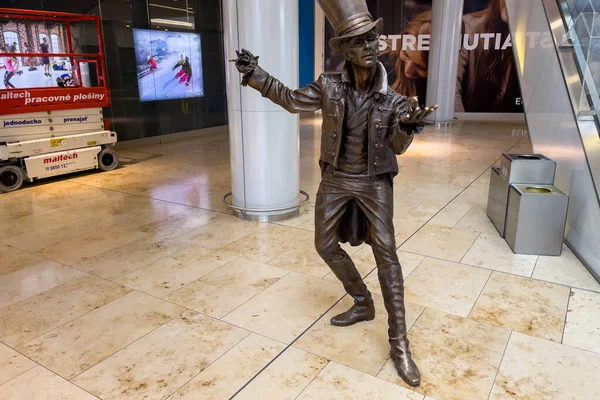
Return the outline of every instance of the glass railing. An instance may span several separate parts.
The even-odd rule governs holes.
[[[581,90],[575,104],[579,120],[595,120],[600,125],[599,115],[600,109],[600,0],[557,0],[565,28],[566,34],[559,43],[561,50],[572,49],[579,76],[570,76],[566,79],[579,79],[581,83]]]

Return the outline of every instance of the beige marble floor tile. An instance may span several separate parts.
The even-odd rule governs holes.
[[[159,200],[125,194],[121,194],[121,197],[108,200],[82,202],[80,205],[60,209],[67,212],[86,217],[98,219],[104,222],[132,229],[165,219],[189,209],[187,206]]]
[[[266,225],[253,222],[243,221],[235,217],[224,217],[218,219],[206,226],[179,237],[178,239],[207,248],[216,250],[224,247],[244,237],[253,233],[262,228],[266,228]]]
[[[374,376],[376,375],[389,357],[390,347],[388,340],[388,317],[381,295],[373,293],[375,303],[376,315],[374,321],[362,322],[352,326],[342,328],[331,325],[330,321],[332,317],[348,310],[353,304],[353,299],[347,296],[305,333],[293,346]],[[406,321],[409,330],[425,308],[408,303],[406,304],[407,314]]]
[[[600,398],[600,387],[597,380],[600,375],[600,355],[514,332],[512,335],[489,400],[507,400],[511,399],[520,400],[569,400],[592,399]]]
[[[97,400],[97,398],[79,387],[40,366],[38,366],[9,381],[5,384],[0,386],[0,398],[4,400],[44,399],[45,400]]]
[[[487,215],[487,207],[481,206],[472,206],[471,208],[455,226],[456,228],[467,229],[483,233],[494,235],[498,235],[498,232],[493,224]]]
[[[4,243],[21,249],[27,251],[34,252],[87,234],[110,226],[110,224],[100,221],[58,211],[51,212],[65,217],[50,224],[38,225],[37,229],[28,230],[23,234],[12,236],[3,240]]]
[[[32,188],[26,188],[14,193],[13,197],[19,201],[32,203],[53,209],[57,209],[77,205],[84,201],[97,200],[105,201],[120,196],[118,193],[108,190],[104,190],[96,187],[77,184],[72,182],[64,181],[59,182],[45,183]]]
[[[167,299],[172,302],[220,319],[288,274],[288,270],[240,258],[234,261],[206,275],[185,287],[171,294]]]
[[[445,400],[472,400],[487,399],[491,389],[506,346],[510,336],[509,330],[480,323],[430,309],[426,309],[408,334],[414,359],[419,367],[422,377],[421,387],[412,389],[426,395]],[[408,387],[398,376],[392,361],[388,360],[378,377],[403,386]]]
[[[66,265],[75,265],[84,262],[88,259],[142,238],[149,236],[139,231],[133,231],[117,226],[113,225],[106,228],[48,247],[39,250],[35,254]]]
[[[293,248],[289,250],[269,261],[269,264],[275,266],[318,278],[322,278],[331,272],[330,268],[328,266],[319,255],[315,249],[314,238],[311,237],[302,241]]]
[[[130,290],[116,284],[90,276],[82,276],[45,292],[12,305],[0,310],[0,340],[12,346],[18,346],[28,342],[84,314],[127,294]]]
[[[294,400],[309,384],[321,371],[327,365],[328,360],[292,347],[290,347],[244,389],[236,396],[236,400]]]
[[[307,275],[322,278],[331,273],[330,269],[317,252],[315,247],[313,235],[308,238],[300,242],[296,246],[273,259],[268,263],[272,265]],[[349,255],[354,256],[363,246],[353,247],[346,243],[341,246]]]
[[[309,220],[308,220],[296,226],[296,228],[306,230],[311,232],[315,232],[315,223],[314,218]]]
[[[591,292],[578,289],[573,289],[570,298],[563,340],[564,344],[582,349],[600,353],[600,293]]]
[[[405,291],[406,301],[416,304],[465,317],[467,317],[490,276],[491,272],[486,270],[447,261],[430,258],[425,258],[405,281]]]
[[[461,261],[461,263],[527,277],[530,277],[535,267],[538,256],[532,255],[528,255],[514,254],[512,250],[505,240],[497,234],[488,234],[482,233],[475,242]]]
[[[454,203],[450,203],[444,208],[436,215],[432,218],[431,223],[437,225],[451,227],[451,228],[456,226],[458,222],[462,220],[464,216],[468,213],[472,206],[463,204]]]
[[[309,202],[301,208],[299,215],[289,219],[282,221],[277,222],[276,224],[291,227],[300,227],[300,225],[314,223],[314,219],[315,217],[314,212],[316,197],[311,195]],[[304,197],[301,198],[304,200]]]
[[[398,189],[398,185],[396,183],[394,191],[395,192],[394,201],[394,219],[403,218],[410,212],[418,207],[426,207],[431,204],[431,201],[427,200],[409,197],[405,194],[396,193]],[[408,192],[414,191],[414,188]]]
[[[560,257],[542,256],[539,257],[533,274],[533,278],[568,286],[600,292],[600,285],[586,268],[572,252],[569,248],[563,245],[563,252]]]
[[[289,343],[297,337],[341,297],[343,293],[342,285],[292,272],[225,317],[225,321],[282,342]]]
[[[217,400],[228,399],[240,389],[256,374],[286,347],[283,344],[256,334],[251,334],[203,371],[182,388],[171,396],[169,400],[179,399],[184,400]]]
[[[408,195],[410,197],[438,201],[442,201],[449,202],[461,192],[463,188],[458,186],[447,184],[436,183],[428,182],[423,182],[423,184],[417,189]]]
[[[32,208],[40,208],[45,211],[32,212],[28,214],[17,217],[10,218],[11,213],[9,212],[8,216],[0,221],[0,240],[4,240],[13,237],[22,235],[26,233],[43,229],[59,224],[64,224],[68,222],[72,222],[78,218],[74,215],[55,210],[49,209],[30,203],[24,203],[18,202],[17,204]]]
[[[309,232],[299,229],[272,224],[226,246],[225,249],[235,252],[239,255],[254,261],[266,263],[285,252],[293,248],[306,239],[313,235]]]
[[[5,345],[0,343],[0,385],[35,367],[36,363],[22,355]]]
[[[333,400],[387,400],[391,399],[406,400],[422,400],[424,396],[413,391],[361,372],[334,362],[330,362],[302,393],[297,400],[320,400],[324,399]]]
[[[11,219],[12,220],[17,219],[42,213],[49,210],[49,209],[40,205],[29,203],[31,202],[24,202],[13,199],[6,198],[3,196],[0,200],[0,214],[3,218],[0,222],[0,229],[4,230]]]
[[[161,399],[167,397],[209,366],[213,362],[245,338],[249,333],[243,330],[194,312],[188,311],[152,332],[75,378],[73,382],[103,399]]]
[[[0,277],[12,273],[21,269],[26,268],[42,261],[45,259],[30,253],[2,243],[0,243],[0,260],[3,260],[0,264]]]
[[[232,214],[232,210],[223,204],[222,199],[225,194],[230,191],[230,179],[227,177],[221,177],[220,180],[226,182],[219,184],[210,184],[215,182],[209,180],[215,176],[203,178],[196,176],[191,176],[190,179],[199,179],[203,181],[192,185],[169,191],[153,194],[154,198],[170,202],[204,209],[218,212],[222,212]]]
[[[70,379],[93,366],[121,349],[127,345],[185,311],[184,308],[149,296],[138,292],[132,292],[83,316],[72,321],[30,342],[18,347],[21,352],[45,367],[65,378]]]
[[[522,333],[557,342],[561,341],[570,292],[569,288],[532,279],[502,273],[494,272],[482,292],[469,317],[474,320],[514,330]]]
[[[174,254],[170,257],[185,264],[196,263],[214,262],[220,265],[225,265],[238,258],[237,254],[227,250],[223,249],[216,250],[207,248],[197,245],[193,245]]]
[[[140,227],[137,229],[143,232],[172,239],[199,229],[209,224],[218,218],[223,217],[223,214],[216,213],[211,211],[199,209],[190,209],[166,218]]]
[[[413,220],[405,218],[395,218],[394,221],[395,232],[396,242],[396,246],[400,246],[407,240],[424,225],[424,222],[418,221]]]
[[[221,267],[221,264],[214,261],[204,261],[193,263],[188,263],[168,257],[152,263],[115,280],[115,282],[157,297],[164,297],[172,293],[188,284]]]
[[[432,200],[420,200],[421,204],[404,215],[402,218],[418,222],[424,223],[428,221],[436,215],[447,203],[442,201]]]
[[[10,274],[3,276],[0,280],[0,309],[41,293],[54,287],[58,286],[71,280],[86,275],[82,272],[50,261],[42,261],[29,267],[21,269]]]
[[[475,206],[480,206],[484,207],[487,206],[489,190],[488,186],[474,184],[470,186],[463,192],[454,200],[455,203],[464,204]]]
[[[189,244],[181,241],[168,239],[161,237],[147,235],[139,239],[128,243],[92,257],[87,257],[81,261],[74,265],[75,268],[106,279],[113,280],[121,277],[131,272],[171,255],[175,254],[189,246]]]
[[[398,256],[401,264],[403,276],[405,281],[410,275],[425,258],[425,256],[409,253],[402,251],[398,251]],[[378,276],[378,272],[379,271],[375,270],[365,278],[365,283],[372,292],[381,294],[381,288]]]
[[[191,183],[171,178],[164,177],[159,174],[147,174],[135,171],[130,168],[123,168],[98,175],[92,175],[82,178],[74,180],[76,182],[140,196],[151,197],[156,194],[185,187],[191,185]]]
[[[422,228],[411,238],[401,246],[401,250],[422,255],[439,258],[450,261],[459,262],[467,252],[476,239],[479,233],[473,231],[447,227],[431,224],[427,224]]]

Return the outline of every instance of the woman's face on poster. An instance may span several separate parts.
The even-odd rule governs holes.
[[[427,78],[427,66],[423,58],[422,52],[417,50],[403,50],[400,54],[400,58],[404,64],[404,73],[407,79],[412,79]]]

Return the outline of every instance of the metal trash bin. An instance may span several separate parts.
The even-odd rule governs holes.
[[[516,254],[550,255],[557,256],[561,254],[564,237],[569,197],[552,185],[520,184],[512,184],[510,188],[506,221],[506,240]]]
[[[487,213],[489,217],[502,237],[505,237],[505,224],[508,200],[509,188],[512,183],[530,183],[546,185],[552,185],[554,181],[556,166],[555,162],[540,154],[509,154],[505,153],[502,158],[500,168],[492,168],[488,200]]]

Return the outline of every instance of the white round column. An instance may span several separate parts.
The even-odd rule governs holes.
[[[275,210],[299,203],[299,117],[286,111],[266,98],[253,88],[240,86],[241,76],[233,63],[228,63],[226,69],[232,186],[232,204],[247,211],[237,212],[241,218],[264,221],[283,219],[298,213],[298,207],[280,211],[258,212],[246,210]],[[299,83],[298,5],[297,0],[223,0],[223,10],[225,37],[225,56],[227,60],[236,58],[236,50],[246,49],[259,57],[259,65],[290,88],[297,88]]]
[[[461,28],[464,4],[464,0],[433,0],[432,9],[432,21],[430,47],[428,67],[427,96],[427,105],[438,104],[439,108],[429,119],[438,124],[448,124],[452,122],[454,117],[456,85],[459,51],[461,40]]]

